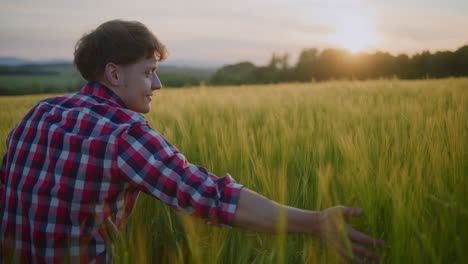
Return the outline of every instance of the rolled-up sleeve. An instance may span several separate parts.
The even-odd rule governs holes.
[[[210,223],[226,226],[232,226],[234,215],[237,208],[237,203],[242,185],[236,183],[232,177],[228,174],[221,178],[209,172],[205,168],[189,163],[185,157],[160,134],[146,125],[138,125],[121,134],[117,141],[117,161],[120,172],[132,185],[169,205],[174,209],[186,212],[192,215],[204,218]]]

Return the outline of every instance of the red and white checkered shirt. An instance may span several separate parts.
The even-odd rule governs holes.
[[[30,110],[7,137],[7,150],[0,172],[0,217],[2,249],[4,255],[8,260],[12,256],[21,262],[36,263],[60,263],[69,258],[78,262],[100,261],[99,256],[105,256],[111,242],[107,238],[108,223],[120,227],[131,212],[139,192],[143,191],[176,209],[204,218],[215,224],[231,226],[242,186],[238,184],[228,174],[221,178],[209,173],[206,169],[189,163],[185,157],[161,135],[153,130],[142,115],[127,109],[119,97],[109,89],[98,83],[89,83],[78,93],[50,98],[40,102]]]

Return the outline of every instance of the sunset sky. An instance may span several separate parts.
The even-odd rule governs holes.
[[[206,65],[219,65],[248,60],[260,65],[267,63],[273,52],[290,52],[293,64],[301,49],[315,47],[321,49],[329,47],[344,47],[354,52],[363,51],[373,52],[377,50],[387,51],[395,55],[401,53],[411,54],[424,50],[454,50],[468,43],[468,0],[395,0],[391,1],[377,0],[330,0],[326,1],[306,0],[239,0],[235,1],[213,0],[184,1],[180,0],[158,1],[84,0],[80,1],[48,0],[0,0],[0,56],[12,56],[34,60],[53,59],[72,59],[74,44],[81,35],[105,21],[117,18],[140,21],[147,25],[169,49],[170,56],[166,63],[202,63]]]

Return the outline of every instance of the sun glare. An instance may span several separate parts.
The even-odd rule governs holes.
[[[375,23],[370,17],[358,16],[354,14],[348,14],[343,17],[335,22],[335,26],[336,30],[334,33],[330,34],[327,40],[331,43],[349,50],[354,53],[364,50],[378,43],[379,39],[378,35],[375,28]]]
[[[355,28],[347,29],[349,28],[344,28],[339,30],[334,34],[330,37],[330,41],[335,44],[342,47],[347,49],[354,53],[364,50],[368,48],[377,43],[377,38],[375,33],[371,31],[361,30]]]
[[[316,31],[314,32],[298,30],[293,33],[296,38],[307,43],[313,43],[321,48],[336,47],[346,49],[353,53],[375,49],[382,40],[377,27],[379,18],[371,7],[365,5],[366,1],[357,0],[349,4],[345,4],[338,1],[331,1],[325,8],[319,9],[314,5],[309,8],[304,8],[302,18],[311,25],[321,25],[328,30],[320,32]]]

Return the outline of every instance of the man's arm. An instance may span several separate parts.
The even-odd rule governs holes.
[[[215,225],[232,226],[235,211],[242,185],[236,183],[228,173],[221,178],[209,172],[204,168],[190,163],[178,149],[172,145],[161,135],[145,124],[138,124],[127,130],[118,137],[116,145],[117,166],[121,176],[135,187],[167,204],[176,210],[206,219],[208,223]]]
[[[282,205],[268,199],[244,187],[241,191],[234,219],[234,226],[260,232],[274,233],[278,232],[278,228],[281,215],[284,215],[286,220],[285,229],[288,233],[303,233],[317,236],[329,247],[337,253],[344,260],[352,260],[358,263],[365,263],[363,258],[369,259],[378,260],[379,256],[364,246],[367,245],[376,245],[380,247],[384,247],[384,242],[373,238],[363,233],[356,231],[346,223],[344,217],[359,216],[363,213],[360,208],[339,206],[326,209],[322,211],[310,211]]]

